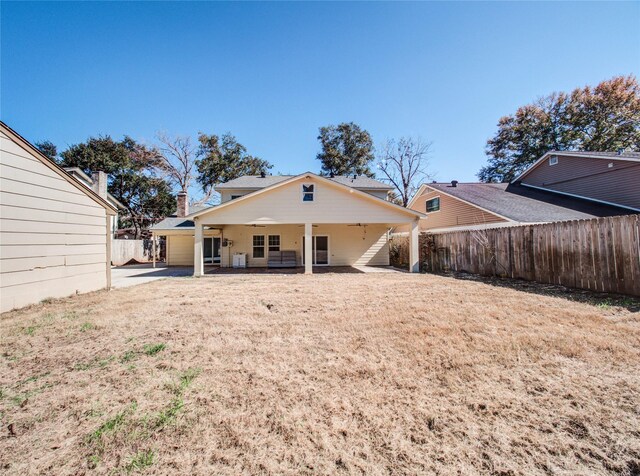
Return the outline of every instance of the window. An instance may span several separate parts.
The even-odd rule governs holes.
[[[441,198],[437,197],[426,201],[426,213],[438,211],[440,210],[440,199]]]
[[[314,201],[314,185],[312,184],[304,185],[303,183],[302,187],[303,195],[303,201],[307,202]]]
[[[556,156],[551,156],[549,159],[549,164],[550,166],[555,165],[558,163],[558,157]]]
[[[280,251],[280,235],[269,235],[268,238],[268,251]]]
[[[265,235],[253,235],[253,258],[265,258]]]

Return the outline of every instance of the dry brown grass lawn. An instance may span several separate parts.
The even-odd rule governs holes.
[[[121,474],[145,471],[151,474],[607,474],[640,474],[640,315],[621,307],[591,304],[439,276],[399,274],[326,274],[313,276],[231,275],[167,280],[130,288],[75,297],[5,314],[0,319],[0,413],[0,472],[6,474]]]

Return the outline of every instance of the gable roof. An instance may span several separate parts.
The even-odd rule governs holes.
[[[603,216],[625,215],[630,212],[624,208],[606,205],[567,196],[560,196],[554,193],[519,185],[504,183],[458,183],[456,187],[452,187],[450,183],[431,183],[423,186],[448,195],[512,221],[523,223],[532,223],[591,218]]]
[[[262,189],[290,179],[297,176],[291,175],[267,175],[263,177],[259,175],[245,175],[214,187],[216,190],[239,189]],[[349,186],[356,189],[375,190],[390,190],[394,187],[374,179],[361,175],[356,176],[345,176],[323,177],[329,180]]]
[[[591,158],[609,160],[620,160],[634,162],[640,162],[640,152],[600,152],[578,151],[549,151],[510,182],[514,183],[521,180],[527,175],[547,158],[553,155],[563,156],[578,157]]]
[[[222,204],[207,208],[189,215],[189,218],[194,218],[212,212],[242,204],[247,200],[256,196],[266,193],[290,183],[306,178],[313,178],[332,185],[338,188],[342,188],[350,191],[354,194],[363,198],[373,201],[381,206],[389,207],[407,214],[412,215],[416,218],[424,217],[424,213],[409,209],[370,194],[353,187],[310,172],[307,172],[296,176],[291,176],[285,180],[276,183],[268,187],[262,188],[240,197],[226,202]]]
[[[233,200],[228,201],[222,204],[201,208],[194,211],[186,217],[170,216],[149,228],[154,231],[167,230],[191,230],[195,228],[194,219],[196,217],[216,210],[234,206],[250,198],[270,191],[285,185],[307,177],[313,177],[327,182],[336,187],[344,188],[367,199],[371,200],[380,205],[404,212],[417,218],[426,216],[423,213],[403,207],[350,186],[328,178],[309,172],[294,176],[268,176],[264,178],[271,177],[285,178],[282,180],[274,180],[271,186],[261,188]]]
[[[117,209],[106,200],[71,176],[61,167],[48,158],[38,149],[23,137],[2,121],[0,121],[0,130],[19,146],[28,151],[37,159],[56,173],[73,186],[84,193],[100,205],[104,207],[108,215],[113,215],[117,213]]]

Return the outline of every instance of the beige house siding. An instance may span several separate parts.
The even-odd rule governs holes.
[[[633,161],[567,156],[558,155],[558,163],[550,166],[548,157],[521,179],[522,183],[557,191],[630,207],[640,209],[640,163]]]
[[[232,189],[234,190],[228,189],[230,190],[224,190],[220,192],[221,194],[221,203],[224,203],[230,200],[231,200],[232,195],[233,196],[241,195],[240,196],[246,195],[254,191],[253,189]]]
[[[389,265],[389,255],[387,233],[389,228],[384,225],[350,226],[346,225],[319,225],[313,228],[313,235],[324,235],[329,237],[329,266],[352,266],[356,265],[383,266]],[[296,225],[271,225],[260,227],[238,225],[224,226],[222,231],[205,230],[205,236],[219,236],[233,242],[232,247],[221,247],[221,266],[227,267],[231,266],[233,254],[238,252],[247,253],[247,267],[267,267],[268,248],[265,248],[265,258],[253,258],[253,235],[264,235],[267,244],[269,235],[280,235],[280,250],[296,250],[297,264],[302,267],[302,239],[305,227]],[[168,245],[167,250],[168,266],[192,266],[194,258],[194,238],[192,234],[172,235],[167,236]]]
[[[387,223],[392,224],[405,223],[411,219],[405,212],[389,205],[381,206],[380,200],[365,193],[359,193],[355,190],[325,181],[320,181],[312,176],[305,180],[296,180],[263,193],[259,193],[232,202],[228,206],[203,214],[200,218],[204,224],[222,223],[227,224],[272,224],[295,223],[301,224],[306,222],[319,223],[352,223],[356,220],[360,223]],[[302,184],[315,184],[314,202],[302,202]]]
[[[107,214],[106,209],[51,168],[46,165],[31,152],[4,133],[0,133],[0,312],[38,302],[46,298],[67,296],[76,293],[97,290],[108,286],[110,270],[107,258]]]
[[[254,189],[235,189],[231,190],[225,190],[221,191],[221,203],[224,203],[230,200],[232,196],[236,196],[238,195],[243,196],[255,191]],[[363,190],[363,192],[368,193],[378,198],[386,200],[388,196],[388,190]]]
[[[167,236],[167,264],[171,266],[192,266],[194,259],[194,240],[193,235],[175,235],[171,236]]]
[[[363,191],[379,198],[386,200],[388,199],[388,191],[386,190],[361,190]]]
[[[427,213],[427,217],[420,220],[420,227],[421,231],[439,228],[474,225],[489,223],[494,223],[507,222],[508,220],[463,201],[425,186],[423,193],[415,199],[409,208],[426,214],[426,201],[440,196],[440,211]],[[395,229],[396,233],[408,232],[408,226],[402,226]]]

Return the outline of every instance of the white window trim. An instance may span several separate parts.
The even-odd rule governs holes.
[[[432,197],[426,200],[425,201],[425,211],[424,213],[429,215],[435,213],[437,213],[441,211],[441,197],[439,194],[438,196]],[[427,211],[427,202],[428,202],[437,198],[439,201],[439,206],[438,210],[431,211]]]
[[[279,234],[269,234],[268,236],[267,234],[266,243],[267,253],[271,251],[271,250],[268,249],[272,246],[269,243],[269,238],[273,236],[277,236],[278,238],[278,251],[282,251],[282,242],[281,235]]]
[[[553,166],[558,164],[559,161],[558,156],[552,156],[550,157],[549,158],[549,166]]]
[[[316,189],[315,185],[317,185],[314,183],[303,183],[302,186],[302,202],[305,203],[315,202]],[[305,186],[313,186],[313,191],[311,192],[305,192],[304,189]],[[304,198],[306,194],[311,194],[313,200],[305,201]]]
[[[252,250],[251,254],[251,258],[257,260],[262,260],[267,258],[267,245],[266,236],[263,234],[253,234],[251,238],[251,246]],[[254,248],[255,248],[259,247],[254,245],[254,237],[256,237],[257,236],[262,236],[263,238],[263,257],[255,257],[254,254]]]

